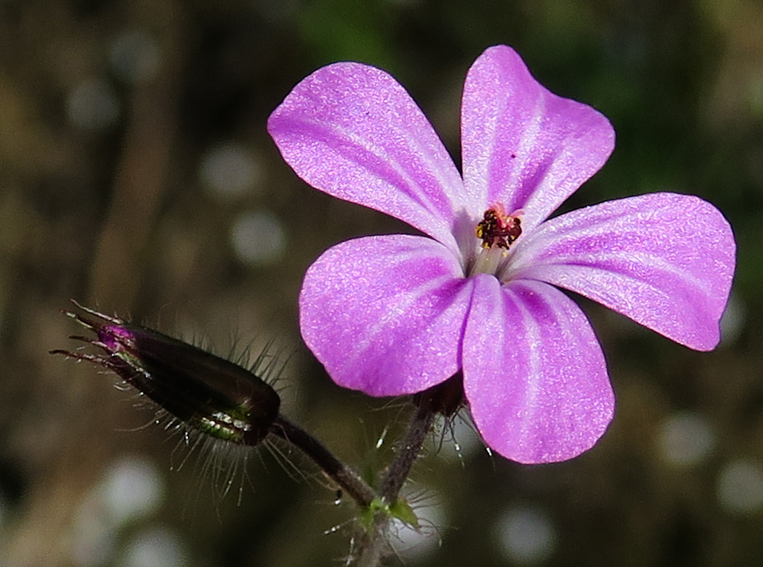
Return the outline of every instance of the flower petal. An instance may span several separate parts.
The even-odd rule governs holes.
[[[479,213],[500,202],[508,212],[520,209],[524,210],[523,226],[526,230],[543,221],[585,181],[602,167],[614,148],[614,130],[606,118],[589,106],[554,95],[535,80],[517,53],[507,46],[496,46],[486,50],[475,62],[467,74],[462,103],[462,145],[464,181],[470,200],[478,205]]]
[[[562,292],[542,282],[518,281],[502,287],[494,277],[483,274],[476,276],[476,284],[464,340],[463,365],[465,393],[476,425],[486,443],[503,456],[522,463],[556,462],[572,458],[592,447],[603,434],[612,418],[614,407],[614,396],[608,379],[605,361],[599,344],[585,316],[577,305]]]
[[[460,199],[463,193],[460,174],[433,128],[409,94],[388,74],[376,68],[356,63],[337,63],[320,69],[299,83],[269,118],[268,129],[284,158],[300,177],[314,187],[339,198],[373,208],[405,221],[455,250],[451,227],[454,221],[454,211],[459,208],[453,200]]]
[[[735,243],[729,223],[715,207],[695,196],[666,193],[657,193],[607,202],[565,214],[544,223],[524,241],[518,241],[508,277],[542,280],[586,296],[681,344],[697,350],[712,350],[720,340],[720,319],[727,303],[735,266]]]
[[[457,261],[443,245],[428,238],[408,235],[393,235],[361,238],[342,243],[328,250],[308,269],[300,295],[300,324],[304,340],[337,384],[376,396],[390,396],[418,392],[444,381],[459,370],[462,335],[474,281],[463,278]]]

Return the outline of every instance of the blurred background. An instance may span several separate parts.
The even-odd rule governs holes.
[[[185,447],[181,437],[153,424],[155,413],[98,368],[46,354],[53,348],[73,348],[74,322],[58,313],[72,299],[229,352],[259,352],[267,343],[287,363],[278,382],[286,414],[312,431],[348,463],[370,471],[386,463],[407,412],[404,403],[376,400],[335,387],[299,340],[296,303],[302,274],[323,249],[353,236],[411,230],[380,214],[329,198],[303,184],[281,160],[265,129],[267,116],[299,80],[318,67],[337,60],[356,60],[380,66],[395,76],[423,107],[459,163],[459,96],[468,65],[488,46],[502,42],[517,47],[535,76],[553,92],[593,105],[610,118],[618,134],[617,150],[602,171],[565,205],[565,209],[630,195],[664,190],[697,194],[719,206],[734,227],[739,247],[738,267],[721,346],[711,354],[690,351],[588,302],[582,303],[604,345],[618,401],[615,421],[596,448],[569,463],[527,467],[489,455],[464,422],[440,429],[413,474],[408,493],[425,525],[421,535],[402,528],[394,542],[403,565],[740,566],[763,564],[763,224],[763,6],[756,0],[293,0],[0,0],[0,566],[182,567],[338,565],[347,554],[353,503],[339,497],[302,458],[268,447],[227,456]]]

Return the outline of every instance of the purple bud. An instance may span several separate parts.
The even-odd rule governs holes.
[[[199,348],[145,327],[110,317],[75,303],[80,308],[98,319],[92,319],[67,311],[63,312],[95,333],[97,338],[74,336],[70,338],[84,341],[103,350],[106,355],[96,355],[57,350],[51,352],[99,364],[116,373],[126,382],[148,397],[173,416],[192,427],[212,437],[238,444],[252,446],[259,444],[268,434],[279,412],[280,398],[272,387],[253,373],[229,361],[211,354]]]

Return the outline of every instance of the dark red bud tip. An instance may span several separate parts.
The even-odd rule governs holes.
[[[148,328],[105,315],[73,303],[95,318],[91,319],[69,311],[64,313],[95,333],[95,338],[74,337],[101,349],[105,354],[99,355],[56,350],[50,352],[98,364],[114,372],[179,420],[212,437],[239,444],[252,446],[258,444],[268,435],[280,409],[280,397],[270,385],[250,371],[201,349]]]

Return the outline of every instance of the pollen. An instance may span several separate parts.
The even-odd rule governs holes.
[[[502,206],[496,205],[485,211],[483,218],[477,225],[475,231],[477,238],[482,240],[481,248],[486,249],[499,248],[508,249],[513,242],[522,234],[521,224],[521,220],[517,213],[507,214],[504,213]]]

